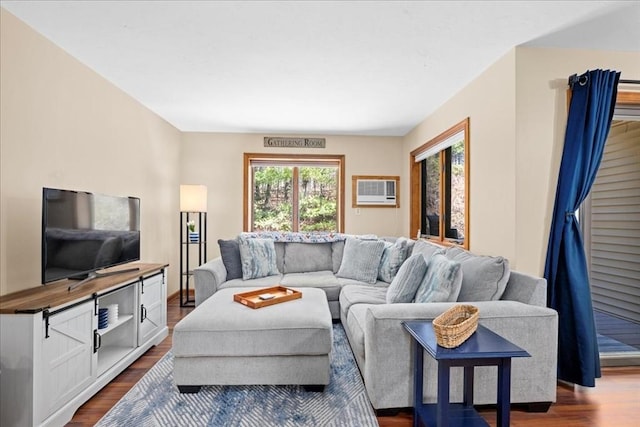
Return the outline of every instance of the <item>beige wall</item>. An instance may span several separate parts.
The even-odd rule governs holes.
[[[538,274],[543,274],[551,217],[553,210],[558,174],[564,140],[567,112],[566,86],[568,77],[573,74],[581,74],[588,70],[599,69],[608,69],[620,71],[623,79],[640,79],[640,53],[554,49],[518,48],[516,52],[517,59],[516,76],[517,105],[516,110],[517,137],[516,158],[516,229],[516,258],[519,269]]]
[[[402,227],[406,201],[401,199],[401,209],[383,208],[361,208],[359,216],[351,206],[351,175],[400,175],[402,170],[401,139],[392,137],[362,137],[323,135],[304,135],[326,137],[326,149],[284,149],[264,148],[263,143],[263,136],[287,136],[283,135],[200,133],[184,133],[182,138],[183,144],[181,152],[181,183],[186,184],[205,184],[208,189],[208,258],[218,255],[217,239],[225,239],[232,238],[243,230],[243,152],[260,153],[329,154],[345,154],[346,191],[345,232],[354,234],[371,233],[381,235],[401,235],[406,229]],[[407,185],[401,181],[401,186]]]
[[[421,123],[404,138],[403,156],[408,162],[409,152],[466,117],[470,117],[471,171],[470,197],[471,227],[470,246],[477,253],[506,256],[510,261],[513,269],[538,275],[543,274],[547,243],[566,122],[566,86],[569,75],[599,68],[620,70],[624,79],[640,79],[640,57],[637,53],[528,48],[518,47],[508,53]],[[403,180],[407,183],[408,163],[403,171]],[[402,193],[406,201],[409,189],[405,187]],[[408,217],[404,229],[408,228]]]
[[[178,163],[180,144],[180,132],[166,122],[28,27],[2,8],[0,20],[0,124],[1,193],[0,198],[0,295],[40,285],[41,193],[44,186],[141,197],[142,256],[143,261],[170,263],[169,293],[177,290],[178,250]]]
[[[511,52],[498,61],[405,136],[403,153],[404,163],[404,182],[408,182],[409,153],[413,150],[466,118],[470,117],[470,210],[469,241],[471,250],[478,253],[504,256],[510,259],[515,258],[515,184],[514,180],[515,170],[514,160],[515,154],[515,53]],[[409,189],[404,185],[402,197],[407,201]],[[403,228],[408,231],[408,210]]]

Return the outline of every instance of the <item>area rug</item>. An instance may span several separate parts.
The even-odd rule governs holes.
[[[332,354],[330,383],[322,393],[305,391],[301,386],[205,386],[196,394],[180,394],[172,378],[173,366],[173,356],[170,351],[153,367],[144,376],[96,425],[101,427],[132,426],[164,427],[169,426],[279,426],[357,426],[361,427],[378,426],[377,420],[369,401],[359,372],[342,326],[334,323],[334,341]]]

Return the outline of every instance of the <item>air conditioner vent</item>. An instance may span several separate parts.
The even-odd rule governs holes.
[[[354,189],[356,192],[355,205],[373,205],[396,206],[396,189],[397,179],[373,179],[360,177],[356,179],[356,184]]]

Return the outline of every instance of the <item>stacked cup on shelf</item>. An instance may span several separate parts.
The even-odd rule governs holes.
[[[99,314],[98,312],[99,317],[98,322],[98,329],[104,329],[108,327],[109,323],[109,318],[108,320],[109,313],[109,309],[107,308],[99,308]]]
[[[118,320],[118,304],[112,304],[108,306],[108,324],[111,325],[115,324]]]

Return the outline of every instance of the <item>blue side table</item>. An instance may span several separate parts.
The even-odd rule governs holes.
[[[441,427],[489,426],[473,407],[474,366],[498,366],[497,401],[497,427],[508,427],[510,423],[510,382],[512,357],[530,357],[529,353],[481,325],[471,337],[457,348],[448,349],[438,345],[431,321],[408,321],[403,323],[404,328],[411,334],[417,343],[415,348],[414,385],[414,427],[419,427],[421,419],[425,425]],[[438,375],[437,404],[423,404],[423,349],[438,362]],[[455,366],[464,367],[464,379],[463,404],[450,404],[450,368]]]

